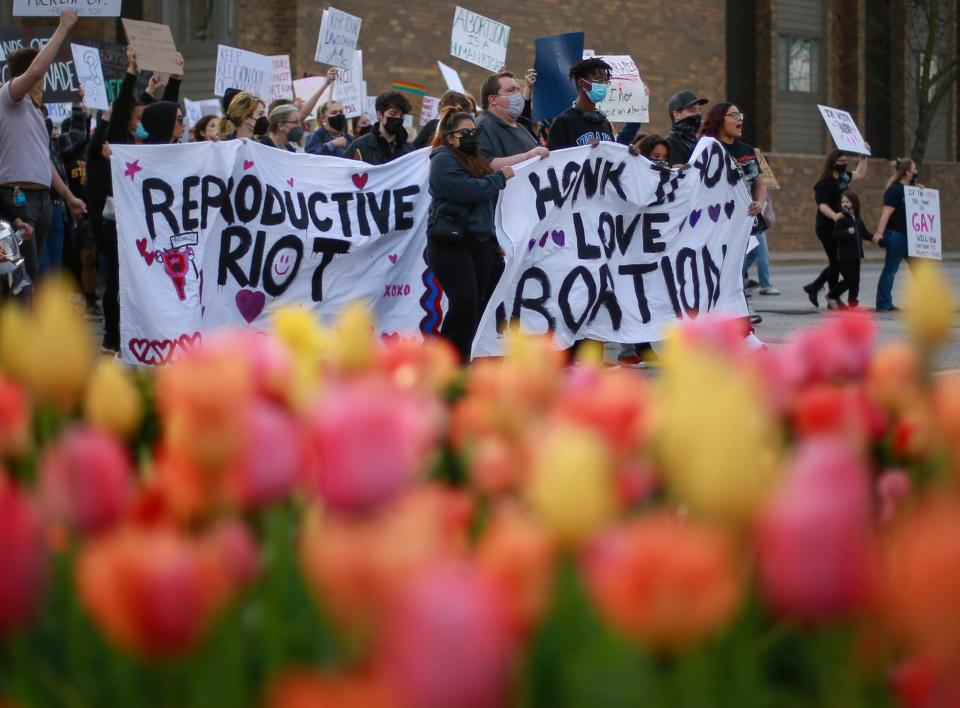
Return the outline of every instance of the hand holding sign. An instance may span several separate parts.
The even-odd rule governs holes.
[[[98,50],[94,48],[75,44],[71,44],[71,51],[73,56],[75,68],[81,88],[79,92],[81,100],[85,97],[87,103],[90,107],[102,110],[108,110],[109,104],[105,82]]]
[[[320,64],[329,64],[346,69],[351,68],[362,23],[362,19],[331,7],[323,12],[317,46],[315,54],[315,61]]]
[[[821,105],[817,105],[835,143],[839,149],[849,152],[870,155],[870,148],[864,141],[860,132],[852,116],[846,111]]]
[[[157,71],[172,75],[179,75],[182,70],[182,60],[178,63],[178,53],[175,46],[170,28],[166,25],[123,18],[122,22],[130,45],[136,48],[136,59],[139,69],[144,70]]]

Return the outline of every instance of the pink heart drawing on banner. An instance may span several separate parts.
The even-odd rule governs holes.
[[[695,228],[702,214],[702,210],[699,209],[691,211],[689,218],[689,224],[691,228]]]
[[[361,173],[352,175],[352,180],[355,186],[358,190],[362,190],[366,185],[369,177],[368,173]]]
[[[560,247],[564,247],[565,243],[565,232],[562,230],[553,230],[551,233],[551,238],[556,245]]]
[[[156,256],[155,252],[147,250],[147,245],[148,243],[146,237],[141,239],[137,239],[136,244],[139,252],[149,267],[153,265]]]
[[[292,188],[294,187],[295,180],[292,178],[290,178],[286,180],[287,184]]]
[[[249,160],[244,160],[243,167],[244,170],[247,170],[253,167],[255,163],[253,161]]]
[[[196,332],[191,335],[185,334],[181,335],[177,342],[178,346],[182,351],[187,352],[193,351],[193,350],[198,348],[202,343],[202,336],[200,332]]]
[[[259,291],[245,290],[241,290],[236,294],[235,301],[239,312],[248,324],[257,318],[263,310],[265,303],[265,294]]]
[[[390,254],[388,257],[391,262],[391,263],[396,264],[398,259],[398,255],[396,254]]]
[[[719,204],[712,205],[708,207],[708,213],[710,220],[716,223],[719,219],[722,209],[721,205]]]
[[[140,363],[147,365],[157,365],[167,363],[170,359],[174,351],[176,345],[175,341],[167,339],[163,340],[131,339],[128,344],[129,349]]]
[[[146,339],[131,339],[128,345],[130,350],[138,361],[143,364],[154,364],[152,349],[150,347],[150,341]]]
[[[400,341],[400,335],[396,332],[391,333],[381,333],[381,340],[385,343],[395,343]]]

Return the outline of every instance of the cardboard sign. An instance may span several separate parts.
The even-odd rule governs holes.
[[[30,16],[34,17],[45,16],[59,17],[64,10],[73,9],[79,16],[96,17],[120,17],[122,0],[14,0],[13,16]]]
[[[323,11],[319,35],[315,55],[315,61],[320,64],[327,64],[347,69],[351,68],[353,54],[356,48],[362,23],[361,18],[355,16],[331,7]]]
[[[79,85],[69,44],[64,42],[45,76],[43,99],[44,103],[68,103],[78,99],[77,89]],[[10,80],[5,58],[8,53],[24,47],[32,47],[40,50],[46,45],[53,33],[52,28],[0,28],[0,54],[3,58],[0,62],[0,84]]]
[[[222,97],[227,89],[232,88],[250,92],[264,100],[270,97],[273,72],[273,61],[271,57],[220,44],[218,48],[214,94]]]
[[[464,86],[458,72],[456,70],[440,61],[437,61],[437,63],[446,85],[449,90],[456,91],[460,93],[466,93]]]
[[[94,48],[75,44],[71,44],[71,50],[74,60],[74,64],[79,83],[84,92],[84,102],[88,107],[104,110],[109,110],[109,102],[106,85],[100,59],[99,51]]]
[[[455,9],[451,38],[451,55],[455,57],[494,72],[498,72],[505,66],[510,27],[458,6]]]
[[[938,190],[909,186],[905,186],[904,191],[906,210],[908,256],[938,260],[942,259],[941,218]]]
[[[583,54],[584,32],[576,32],[547,37],[537,38],[535,42],[535,67],[538,77],[533,87],[532,108],[532,120],[536,122],[555,117],[569,107],[576,98],[577,92],[573,82],[568,78],[569,71],[573,64],[581,60]]]
[[[435,118],[437,118],[439,114],[440,99],[435,97],[427,96],[422,97],[422,106],[419,120],[419,124],[422,126],[426,124]]]
[[[294,98],[289,55],[277,55],[271,57],[273,65],[272,71],[271,88],[268,103],[278,99],[285,99],[289,100]]]
[[[177,51],[169,25],[122,18],[123,25],[129,44],[135,47],[137,54],[137,63],[139,69],[159,72],[172,75],[182,74],[182,68],[176,63]]]
[[[759,163],[763,180],[768,189],[779,190],[780,186],[770,166],[763,153],[760,149],[754,149]]]
[[[841,150],[870,156],[870,151],[866,146],[858,127],[850,114],[846,111],[821,105],[817,105],[837,147]]]

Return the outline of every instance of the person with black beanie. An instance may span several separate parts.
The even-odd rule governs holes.
[[[147,136],[143,144],[167,144],[179,142],[184,132],[184,116],[177,103],[169,101],[160,101],[149,105],[144,109],[141,122]]]

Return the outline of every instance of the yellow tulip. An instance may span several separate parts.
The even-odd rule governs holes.
[[[914,277],[907,283],[905,317],[907,326],[914,339],[922,350],[930,350],[946,341],[949,336],[955,305],[955,299],[949,283],[938,264],[927,260],[917,259],[912,271]]]
[[[658,386],[658,443],[667,484],[675,496],[697,513],[711,519],[726,521],[741,521],[747,519],[776,481],[779,442],[773,414],[767,411],[753,381],[746,372],[716,354],[674,336],[662,356],[662,374]]]
[[[100,361],[87,391],[85,402],[85,414],[88,421],[94,426],[111,432],[121,437],[126,437],[137,431],[143,416],[143,408],[140,395],[123,367],[112,359],[105,358]]]
[[[12,303],[0,309],[0,370],[5,371],[18,380],[23,380],[25,370],[28,366],[29,353],[25,345],[29,337],[29,323],[25,310]]]
[[[275,334],[291,354],[294,367],[294,372],[291,382],[292,389],[289,393],[289,398],[296,406],[301,408],[314,398],[320,379],[320,360],[330,349],[331,337],[328,331],[323,328],[312,312],[306,309],[292,306],[284,306],[273,311],[271,316]]]
[[[584,429],[572,426],[567,426],[556,430],[537,443],[538,448],[527,489],[527,498],[536,515],[557,540],[563,543],[574,543],[584,539],[610,521],[616,512],[616,497],[613,479],[613,465],[611,456],[599,437]]]
[[[335,366],[342,371],[357,372],[369,369],[375,359],[376,353],[373,337],[374,322],[368,308],[360,303],[352,303],[341,312],[334,325],[335,335],[332,360]]]

